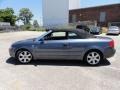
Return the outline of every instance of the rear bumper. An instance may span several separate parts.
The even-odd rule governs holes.
[[[104,52],[104,57],[107,58],[113,57],[115,55],[116,51],[114,48],[109,47],[105,49]]]

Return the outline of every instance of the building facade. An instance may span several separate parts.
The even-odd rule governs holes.
[[[46,27],[50,27],[60,25],[65,25],[69,23],[69,9],[75,9],[80,7],[78,7],[79,5],[78,1],[81,1],[79,0],[42,0],[42,4],[43,14],[43,26]]]
[[[100,26],[108,26],[110,23],[114,23],[118,24],[119,23],[120,25],[120,4],[114,4],[112,5],[107,5],[94,7],[84,8],[72,10],[69,11],[69,21],[70,23],[74,23],[82,21],[87,21],[98,22],[96,23]]]

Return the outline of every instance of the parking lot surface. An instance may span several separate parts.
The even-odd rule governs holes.
[[[0,33],[0,90],[120,90],[120,36],[107,36],[113,38],[115,42],[115,47],[117,51],[116,52],[115,56],[104,61],[100,66],[94,67],[87,66],[87,65],[80,61],[73,61],[75,60],[69,61],[50,61],[48,60],[44,61],[42,60],[38,61],[34,61],[27,65],[23,65],[16,62],[14,59],[10,58],[8,50],[10,46],[13,42],[29,38],[37,37],[41,35],[41,33],[39,32],[33,32],[25,31],[23,32],[18,32],[4,33]],[[102,36],[106,36],[107,35],[100,35]]]

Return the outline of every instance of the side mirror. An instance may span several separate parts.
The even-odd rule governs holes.
[[[41,40],[40,38],[40,43],[43,44],[44,44],[44,38],[42,38]]]

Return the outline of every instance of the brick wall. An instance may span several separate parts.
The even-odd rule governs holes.
[[[86,8],[81,9],[71,10],[69,12],[69,22],[72,23],[73,23],[73,16],[74,14],[74,18],[76,22],[81,21],[97,21],[98,25],[103,26],[107,26],[108,24],[108,22],[120,22],[120,4],[114,4],[112,5],[100,6],[96,7]],[[102,18],[106,18],[104,19],[106,20],[101,22],[100,19],[101,15],[100,17],[100,13],[105,13],[105,17],[103,14]],[[76,19],[75,17],[76,15]]]

